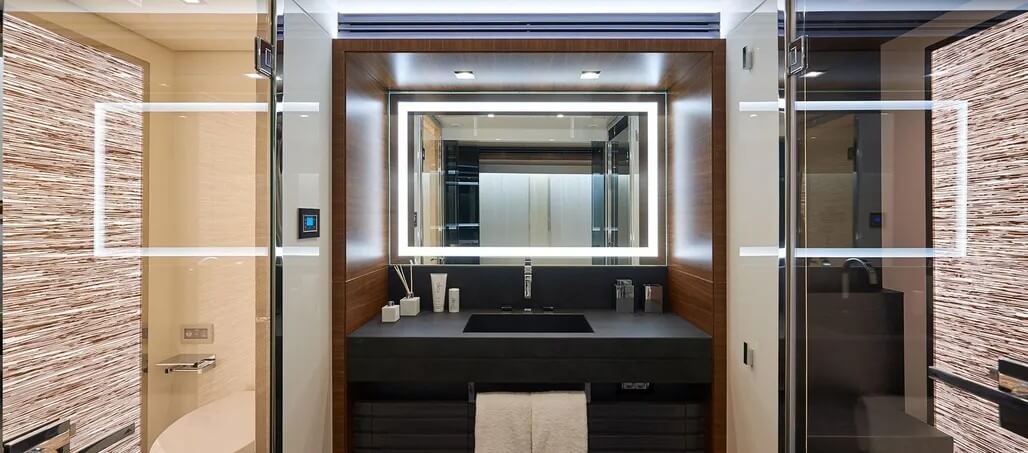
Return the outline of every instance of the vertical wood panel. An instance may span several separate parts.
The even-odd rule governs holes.
[[[346,114],[345,110],[346,86],[346,64],[345,54],[339,51],[341,40],[333,42],[332,143],[332,276],[332,415],[333,442],[332,449],[334,453],[347,453],[349,444],[348,403],[346,397],[347,384],[345,355],[346,335],[346,207]]]
[[[10,16],[4,17],[4,88],[3,196],[5,203],[3,241],[3,411],[4,437],[8,439],[54,419],[69,418],[75,426],[72,449],[82,448],[127,425],[137,425],[134,435],[117,445],[116,451],[139,451],[141,393],[141,263],[139,258],[93,257],[94,103],[143,101],[143,68]],[[105,122],[105,243],[107,247],[141,247],[142,224],[143,117],[138,113],[111,113]]]
[[[371,71],[357,59],[347,58],[347,53],[334,51],[333,72],[333,231],[333,452],[347,452],[351,444],[349,425],[345,355],[346,335],[377,316],[380,308],[387,301],[388,199],[387,105],[386,92]],[[335,41],[335,49],[339,48],[341,41]]]
[[[725,65],[724,42],[719,40],[720,45],[690,68],[681,70],[681,77],[668,91],[670,109],[668,158],[669,166],[669,304],[673,311],[712,335],[713,379],[711,391],[710,421],[711,441],[707,447],[714,452],[724,452],[726,448],[727,322],[727,219],[725,93]]]
[[[956,173],[958,154],[957,116],[952,110],[936,109],[932,111],[932,232],[935,248],[954,248],[958,231],[956,222],[958,195],[967,189],[967,257],[934,259],[933,309],[935,365],[992,388],[996,382],[987,375],[1000,357],[1028,360],[1028,297],[1024,290],[1024,270],[1028,265],[1028,127],[1028,77],[1028,16],[1023,14],[1000,25],[941,48],[932,53],[932,97],[936,100],[961,100],[968,101],[967,186],[962,188]],[[935,385],[935,412],[938,429],[953,437],[957,453],[1028,451],[1028,440],[999,427],[997,406],[944,385]]]
[[[387,117],[387,104],[386,93],[363,65],[352,59],[346,63],[345,91],[345,152],[346,156],[345,177],[346,190],[345,195],[347,215],[346,232],[346,279],[351,280],[386,266],[388,219],[388,155],[386,143]]]

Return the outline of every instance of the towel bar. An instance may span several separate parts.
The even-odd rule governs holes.
[[[524,384],[498,384],[490,383],[482,385],[495,386],[499,387],[494,391],[531,392],[548,391],[559,390],[572,390],[564,387],[572,385],[576,386],[581,385],[586,397],[587,404],[592,402],[591,395],[591,383],[586,382],[581,384],[532,384],[528,385]],[[477,391],[475,382],[468,382],[468,404],[474,404],[476,400]]]

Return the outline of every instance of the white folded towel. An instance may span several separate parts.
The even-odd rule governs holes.
[[[548,392],[544,393],[532,393],[531,398],[531,453],[586,453],[588,448],[587,413],[587,402],[584,392]]]
[[[532,451],[532,398],[530,394],[524,393],[481,393],[476,396],[475,439],[475,453],[527,453]]]

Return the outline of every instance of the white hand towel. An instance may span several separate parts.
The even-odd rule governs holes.
[[[582,392],[547,392],[531,394],[531,431],[532,453],[586,453],[588,448],[587,411],[586,395]]]
[[[527,453],[532,451],[532,399],[530,394],[524,393],[481,393],[476,396],[475,439],[475,453]]]

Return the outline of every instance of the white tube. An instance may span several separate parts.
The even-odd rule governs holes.
[[[433,300],[433,312],[439,313],[444,311],[446,298],[446,286],[447,274],[443,273],[432,273],[431,276],[432,294]]]

